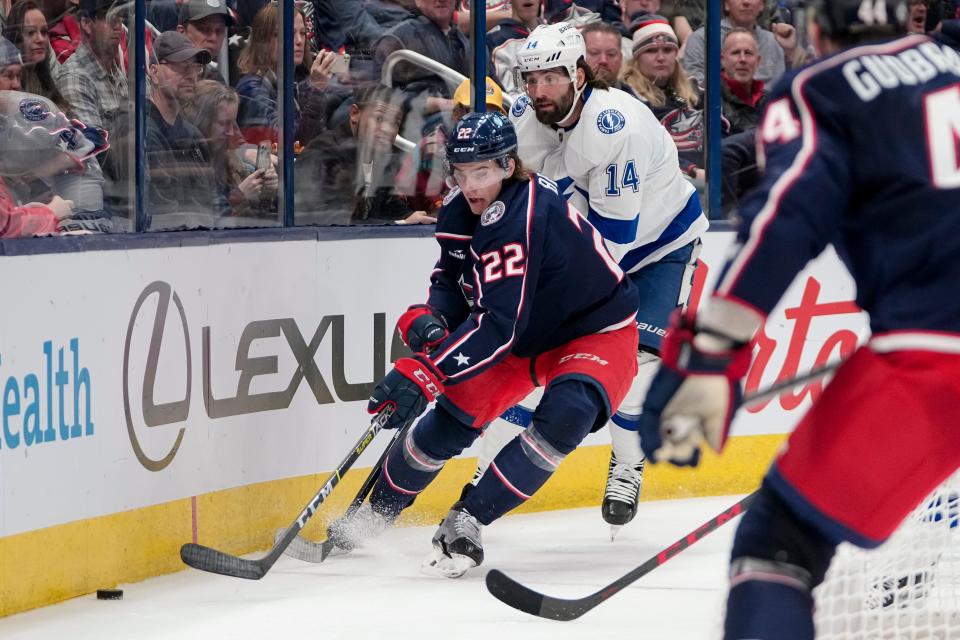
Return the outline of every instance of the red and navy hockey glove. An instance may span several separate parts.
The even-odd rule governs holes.
[[[442,319],[434,315],[431,308],[426,305],[413,305],[399,319],[397,324],[402,341],[415,353],[428,353],[438,346],[448,335],[448,331]]]
[[[408,358],[402,358],[396,361],[394,368],[377,384],[368,402],[368,413],[375,414],[388,407],[392,407],[394,411],[383,427],[387,429],[399,428],[416,418],[424,412],[428,404],[443,393],[443,375],[428,358],[419,355]]]
[[[752,349],[749,343],[737,342],[716,332],[695,329],[694,315],[675,313],[662,345],[662,364],[646,394],[639,425],[642,449],[651,462],[666,461],[678,466],[695,466],[699,463],[701,443],[704,439],[718,453],[725,443],[733,417],[742,400],[740,381],[746,374],[750,364]]]

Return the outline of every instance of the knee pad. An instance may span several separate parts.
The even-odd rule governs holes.
[[[459,454],[474,442],[481,432],[477,429],[460,421],[438,404],[433,410],[418,423],[408,436],[406,445],[408,452],[421,453],[429,459],[436,461],[445,461]]]
[[[530,428],[535,430],[535,435],[546,443],[561,456],[565,456],[572,452],[595,426],[599,416],[604,415],[605,403],[594,383],[578,379],[569,378],[549,384],[542,400],[534,413],[533,424]]]
[[[750,575],[769,573],[803,583],[811,590],[822,582],[837,547],[813,527],[799,519],[792,509],[764,482],[757,498],[744,516],[737,530],[731,554],[731,581],[750,579]]]
[[[642,406],[648,389],[661,361],[659,356],[649,351],[639,350],[637,356],[638,370],[623,401],[617,409],[616,413],[612,418],[615,423],[626,429],[633,430],[637,429],[636,423],[642,411]]]

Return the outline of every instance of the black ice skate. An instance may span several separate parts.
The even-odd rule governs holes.
[[[636,514],[642,482],[645,459],[636,464],[625,464],[617,461],[615,453],[612,452],[608,472],[608,477],[602,507],[602,517],[611,527],[611,540],[613,540],[621,527],[631,521]]]
[[[481,538],[481,525],[474,516],[467,511],[461,502],[457,502],[441,523],[432,540],[434,549],[424,562],[423,567],[437,571],[446,577],[457,578],[461,576],[469,569],[482,563],[484,555]]]

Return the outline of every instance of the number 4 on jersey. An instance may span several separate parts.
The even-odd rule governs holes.
[[[927,94],[924,99],[924,112],[926,121],[927,143],[933,184],[940,189],[960,188],[960,84],[955,84],[949,87]]]

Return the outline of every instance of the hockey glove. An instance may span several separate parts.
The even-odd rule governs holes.
[[[752,351],[750,343],[738,342],[720,334],[695,329],[693,315],[676,313],[662,344],[663,363],[653,380],[646,395],[639,425],[642,450],[652,462],[667,461],[678,466],[695,466],[699,463],[701,443],[704,439],[718,453],[725,443],[733,417],[743,398],[739,382],[745,376],[750,364]]]
[[[440,344],[448,335],[448,331],[442,319],[434,315],[430,307],[423,305],[413,305],[400,318],[397,325],[403,342],[415,353],[428,353]]]
[[[410,358],[402,358],[396,361],[394,368],[376,385],[368,403],[368,413],[375,414],[388,407],[392,407],[394,411],[383,427],[388,429],[399,428],[416,418],[424,412],[428,404],[443,393],[443,374],[425,357],[417,355]]]

